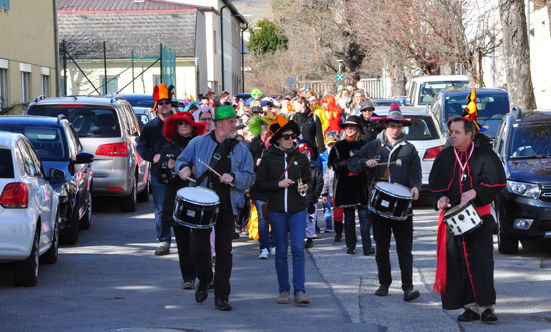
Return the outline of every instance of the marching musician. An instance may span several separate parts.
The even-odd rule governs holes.
[[[493,276],[494,272],[493,249],[493,240],[492,235],[494,220],[492,216],[490,204],[506,184],[506,177],[500,161],[491,148],[477,146],[472,140],[480,125],[476,121],[476,113],[463,117],[455,118],[449,121],[448,126],[450,128],[452,145],[439,153],[433,165],[429,181],[435,208],[442,211],[439,220],[437,243],[437,269],[434,287],[434,291],[441,294],[443,309],[454,310],[462,308],[466,310],[456,319],[463,322],[478,320],[485,322],[498,321],[493,309],[496,299]],[[481,216],[482,224],[466,235],[456,236],[447,231],[447,227],[443,220],[444,213],[449,207],[462,206],[472,203]]]
[[[374,169],[374,182],[385,181],[402,185],[410,188],[413,200],[418,199],[422,181],[422,176],[420,160],[417,150],[411,143],[404,141],[403,126],[411,126],[415,124],[403,118],[399,105],[393,102],[386,118],[377,121],[385,126],[384,130],[378,135],[376,139],[365,145],[353,156],[348,160],[348,167],[352,173],[366,172],[369,168]],[[413,288],[412,279],[412,271],[413,259],[412,255],[413,229],[412,215],[405,220],[394,220],[373,214],[373,224],[374,238],[376,242],[376,260],[378,268],[378,275],[380,286],[374,294],[378,296],[388,296],[389,287],[392,281],[389,253],[391,233],[394,234],[401,272],[402,286],[404,293],[404,301],[412,301],[420,296],[419,292]],[[399,158],[402,165],[390,164],[378,167],[378,163],[396,162]]]
[[[215,241],[216,261],[214,278],[215,308],[222,310],[233,310],[228,300],[231,291],[230,280],[232,265],[232,237],[235,230],[235,218],[237,214],[237,208],[245,205],[245,191],[251,187],[254,181],[253,163],[251,155],[247,148],[236,140],[236,127],[237,115],[232,105],[224,105],[217,108],[215,114],[215,130],[208,134],[194,138],[177,158],[176,165],[180,178],[187,180],[191,175],[191,169],[195,165],[197,178],[197,185],[209,188],[215,191],[219,197],[219,211],[215,227]],[[209,237],[212,229],[192,229],[191,254],[199,283],[194,297],[199,304],[208,298],[208,285],[213,279]]]

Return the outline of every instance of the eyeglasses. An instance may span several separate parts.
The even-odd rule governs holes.
[[[157,104],[160,105],[171,105],[171,102],[169,101],[158,101]]]
[[[214,120],[211,118],[203,118],[199,120],[202,122],[210,122]]]
[[[295,139],[299,136],[298,135],[294,133],[290,134],[284,134],[280,136],[285,140],[294,139]]]
[[[189,125],[189,123],[185,121],[179,121],[177,124],[178,126]]]

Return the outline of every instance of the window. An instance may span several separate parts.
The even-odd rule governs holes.
[[[12,157],[11,150],[9,149],[0,149],[0,178],[14,178],[14,170],[12,161]]]
[[[160,75],[153,75],[153,85],[156,86],[160,84],[161,83],[161,79]],[[134,104],[133,106],[135,106]]]
[[[217,35],[216,31],[213,31],[213,50],[214,54],[217,54]]]
[[[108,80],[107,87],[107,94],[112,93],[118,93],[118,77],[111,76],[107,76],[107,82]],[[105,83],[105,76],[102,76],[101,79],[102,92],[105,91],[103,86]]]
[[[60,79],[59,83],[60,91],[60,95],[67,95],[67,93],[65,91],[65,77],[61,76]]]
[[[21,72],[21,102],[25,102],[30,101],[31,97],[31,73],[29,72]]]
[[[50,95],[50,77],[46,75],[41,75],[42,92],[41,94],[47,97],[51,96]]]
[[[10,0],[0,0],[0,10],[3,10],[7,12],[10,10]]]
[[[8,104],[8,95],[7,74],[7,69],[1,68],[0,69],[0,107],[3,106],[7,106]]]

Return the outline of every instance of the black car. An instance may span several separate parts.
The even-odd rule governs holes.
[[[498,131],[494,144],[494,150],[501,160],[507,176],[507,184],[496,199],[495,204],[499,252],[505,254],[513,254],[518,252],[518,240],[523,239],[536,239],[551,238],[551,111],[535,111],[523,113],[518,107],[514,107],[512,112],[506,115]]]
[[[92,209],[91,189],[93,176],[91,164],[94,156],[84,151],[74,127],[62,114],[58,118],[34,116],[0,116],[0,130],[23,134],[32,144],[42,162],[45,174],[49,174],[50,168],[61,169],[65,174],[65,178],[60,180],[51,180],[50,183],[59,196],[60,226],[59,231],[61,244],[75,244],[78,239],[80,229],[86,229],[90,228],[92,217],[91,213]]]
[[[478,113],[478,122],[486,128],[481,132],[493,140],[503,117],[509,112],[509,105],[508,94],[506,90],[499,88],[476,88],[476,101]],[[438,121],[440,128],[448,140],[449,136],[446,122],[450,119],[462,116],[469,101],[467,98],[471,93],[473,89],[452,89],[450,90],[442,90],[437,93],[434,98],[431,105],[428,106],[430,112],[434,114]]]

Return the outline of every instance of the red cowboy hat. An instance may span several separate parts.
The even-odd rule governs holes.
[[[177,130],[177,123],[181,121],[185,121],[189,123],[194,129],[195,133],[199,136],[203,135],[206,130],[206,124],[199,122],[195,122],[193,115],[189,112],[179,112],[173,115],[172,115],[165,121],[163,129],[163,134],[167,140],[172,141],[173,138]]]

